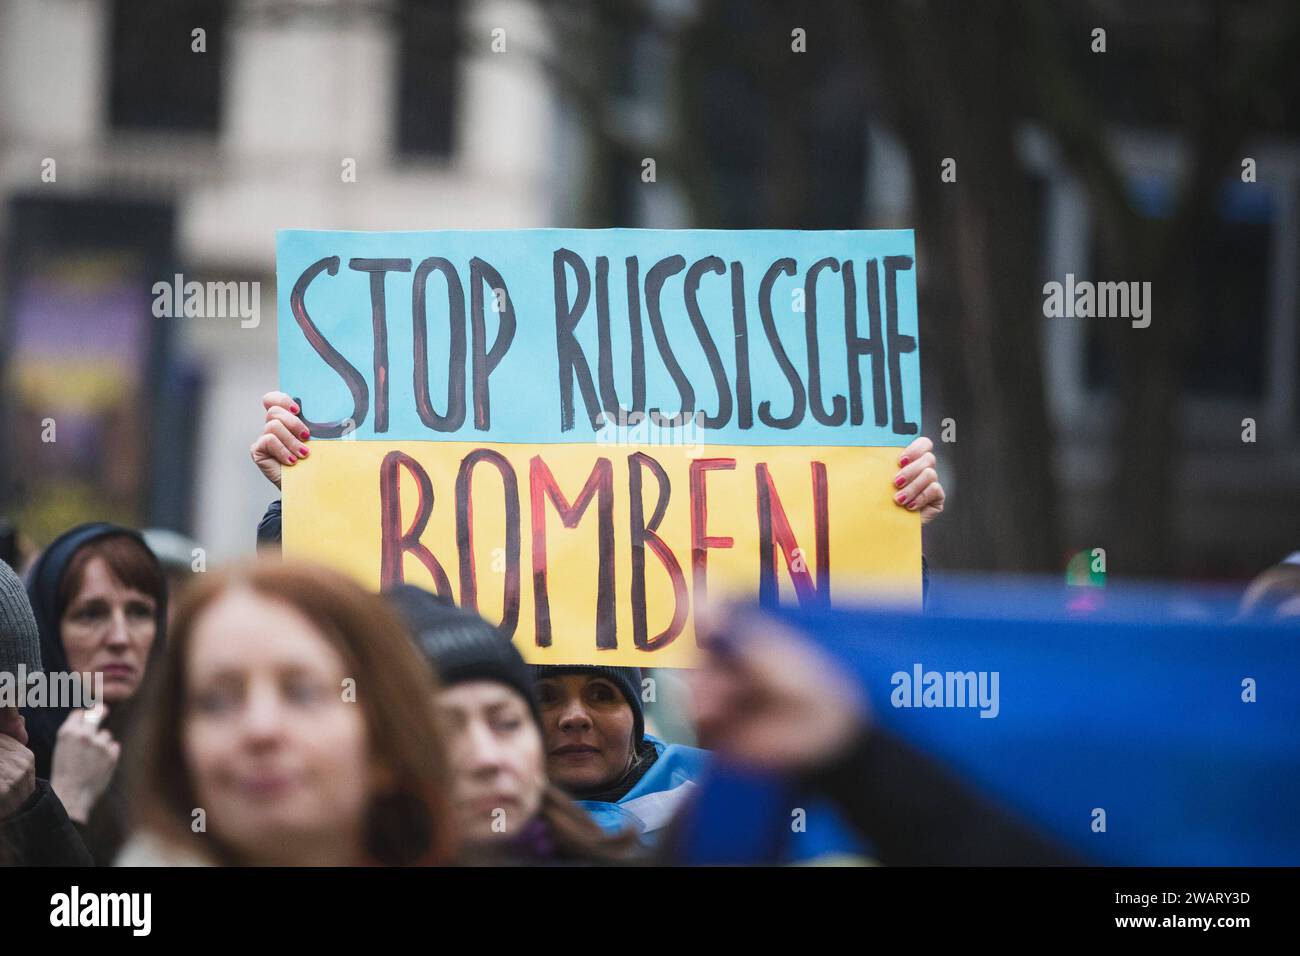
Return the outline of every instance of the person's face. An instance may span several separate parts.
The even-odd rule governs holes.
[[[605,678],[581,674],[569,674],[540,679],[536,686],[542,717],[548,777],[562,788],[587,789],[612,782],[626,771],[632,758],[634,716],[631,707],[614,684]]]
[[[437,702],[450,738],[450,756],[454,776],[453,793],[459,832],[467,842],[480,842],[513,837],[539,811],[546,782],[542,738],[522,696],[502,683],[484,680],[458,683],[440,692]]]
[[[289,605],[245,591],[232,591],[212,603],[195,623],[186,670],[182,744],[198,806],[205,809],[207,825],[246,860],[256,863],[349,865],[359,862],[363,840],[365,814],[372,783],[366,720],[361,705],[344,699],[343,682],[347,676],[343,659],[306,617]]]
[[[60,631],[70,671],[103,673],[105,703],[111,704],[126,700],[135,694],[144,673],[149,653],[156,636],[156,606],[153,597],[124,585],[115,579],[103,557],[95,557],[86,564],[80,589],[68,604],[61,620]]]

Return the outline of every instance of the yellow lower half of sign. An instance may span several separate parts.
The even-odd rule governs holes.
[[[597,444],[532,445],[338,440],[313,442],[311,457],[284,471],[283,534],[285,554],[334,565],[375,590],[400,580],[442,592],[508,630],[529,662],[688,667],[696,657],[692,611],[705,600],[757,598],[806,607],[880,600],[917,606],[921,595],[920,517],[892,502],[899,449],[808,446],[616,446]]]

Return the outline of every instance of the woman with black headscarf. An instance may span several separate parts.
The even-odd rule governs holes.
[[[128,749],[142,683],[165,647],[166,581],[156,558],[135,531],[104,523],[80,525],[58,537],[42,554],[28,576],[28,592],[40,633],[42,657],[47,673],[102,674],[102,699],[94,710],[75,709],[65,705],[27,708],[25,716],[38,777],[48,780],[80,831],[97,864],[110,864],[126,837],[127,817],[121,769],[123,749]]]

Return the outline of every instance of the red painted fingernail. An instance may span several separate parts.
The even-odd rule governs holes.
[[[914,510],[916,506],[915,500],[909,502],[906,506],[908,510]]]
[[[307,447],[300,447],[299,451],[299,455],[304,458],[308,456],[309,453]]]
[[[291,454],[289,457],[289,463],[290,465],[296,462],[297,458]]]
[[[906,499],[905,493],[901,493],[895,496],[895,501],[900,504],[904,503]]]
[[[904,467],[910,462],[910,458],[905,456],[900,458],[899,463],[899,467]]]
[[[305,441],[310,439],[310,432],[304,429],[300,434],[300,438]]]
[[[289,409],[291,413],[295,414],[299,414],[299,406],[291,404]]]
[[[900,475],[895,478],[895,487],[902,487],[905,481],[904,476]]]

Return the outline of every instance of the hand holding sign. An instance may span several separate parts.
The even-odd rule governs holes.
[[[926,524],[943,511],[946,495],[938,479],[935,457],[931,450],[933,446],[931,440],[923,436],[910,443],[899,460],[900,470],[892,483],[896,491],[893,501],[900,506],[920,513],[922,524]]]
[[[532,662],[683,666],[694,661],[693,613],[709,594],[739,593],[815,607],[863,591],[919,599],[920,525],[944,506],[928,440],[897,450],[916,430],[921,408],[911,232],[699,232],[531,230],[522,232],[385,234],[282,232],[279,238],[281,394],[267,397],[268,421],[252,455],[271,481],[284,471],[284,548],[335,563],[374,587],[411,579],[496,620]],[[292,468],[306,449],[299,426],[314,439],[310,469]],[[310,421],[282,403],[288,393],[314,411]]]
[[[267,411],[265,427],[250,449],[251,458],[266,478],[279,489],[281,485],[281,466],[291,466],[310,454],[306,444],[310,439],[310,432],[297,414],[299,409],[290,396],[277,390],[264,394],[262,401]],[[900,470],[893,480],[893,487],[904,489],[893,496],[897,506],[920,512],[922,524],[927,524],[944,511],[946,495],[938,479],[932,441],[922,435],[909,445],[899,460]],[[293,440],[295,433],[301,440],[301,444]]]
[[[264,476],[278,488],[281,484],[282,467],[291,466],[310,453],[305,443],[310,439],[310,431],[299,416],[300,409],[293,399],[283,392],[272,391],[265,394],[262,400],[266,413],[266,421],[262,432],[249,449],[252,459]]]

